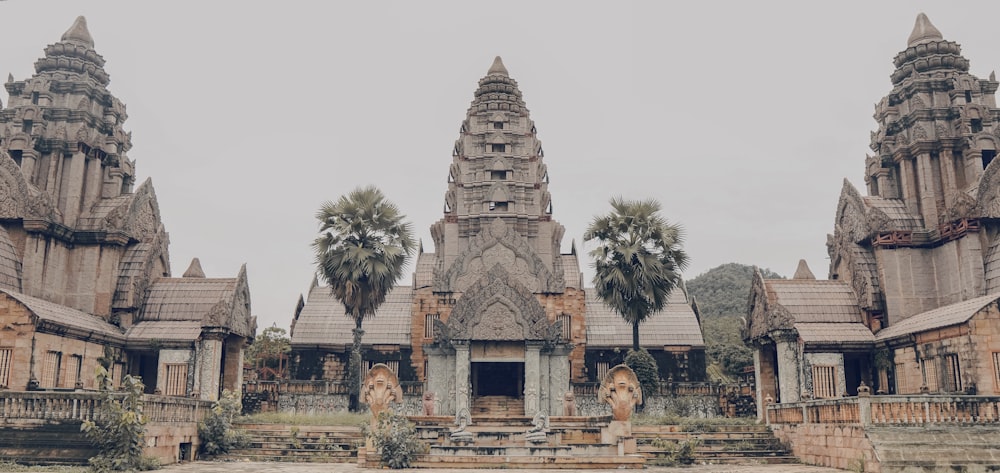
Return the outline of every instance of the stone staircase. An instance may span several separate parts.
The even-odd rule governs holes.
[[[1000,471],[1000,427],[990,426],[957,425],[949,427],[872,427],[867,429],[866,433],[874,448],[882,473],[961,472]]]
[[[238,424],[233,427],[246,431],[250,439],[250,443],[248,447],[230,452],[225,458],[232,460],[298,462],[320,462],[324,463],[353,462],[357,461],[357,449],[364,441],[360,428],[352,426],[324,426],[269,424]]]
[[[620,445],[602,442],[602,429],[608,425],[609,417],[552,417],[544,443],[531,443],[525,437],[526,432],[531,426],[531,419],[527,417],[498,417],[474,416],[472,424],[465,429],[472,434],[473,440],[469,443],[455,443],[449,438],[454,425],[452,416],[417,416],[410,419],[415,422],[419,438],[429,445],[429,453],[420,457],[413,466],[431,468],[570,468],[585,469],[642,468],[646,458],[639,454],[625,455],[620,453]]]
[[[498,417],[504,416],[509,417],[521,417],[525,416],[524,405],[523,399],[505,396],[478,396],[473,399],[473,404],[470,410],[471,416]]]
[[[725,425],[713,426],[711,431],[682,431],[680,426],[672,425],[663,426],[633,426],[633,433],[637,440],[639,452],[647,458],[650,464],[663,463],[668,461],[672,450],[677,448],[685,442],[698,442],[693,454],[693,461],[697,464],[778,464],[799,463],[798,459],[776,438],[766,425]]]
[[[98,452],[80,429],[80,422],[76,421],[63,422],[53,421],[47,421],[38,423],[25,422],[21,425],[5,424],[0,427],[0,458],[14,459],[23,464],[47,464],[86,465],[90,457],[95,456]]]

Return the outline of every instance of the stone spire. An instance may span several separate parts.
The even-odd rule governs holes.
[[[72,26],[62,35],[61,40],[68,42],[76,42],[84,45],[90,48],[94,48],[94,42],[87,27],[87,23],[84,16],[78,16]]]
[[[200,259],[196,257],[192,259],[192,260],[187,270],[183,273],[182,278],[206,278],[205,274],[200,264]]]
[[[508,72],[504,65],[500,56],[496,56],[493,63],[487,73],[487,75],[499,74],[505,76],[509,76]]]
[[[516,81],[511,78],[499,55],[479,83],[454,147],[445,196],[444,218],[432,226],[431,231],[439,264],[436,278],[448,269],[464,251],[479,251],[472,248],[483,241],[500,238],[510,238],[507,243],[533,255],[520,255],[530,267],[545,267],[565,287],[559,254],[564,228],[552,220],[547,168],[543,161],[542,147]]]
[[[908,39],[908,47],[916,46],[918,44],[925,43],[930,41],[941,40],[943,39],[941,32],[932,24],[926,14],[922,12],[917,16],[913,30]]]
[[[808,266],[807,262],[803,259],[800,259],[796,270],[794,274],[792,279],[801,280],[814,280],[816,279],[814,275]]]

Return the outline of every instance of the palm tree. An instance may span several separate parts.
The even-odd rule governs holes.
[[[348,366],[351,404],[351,409],[357,409],[360,380],[362,321],[374,315],[403,273],[403,269],[414,248],[414,243],[410,223],[404,221],[405,217],[394,203],[388,201],[382,192],[373,186],[356,189],[334,201],[325,202],[316,215],[320,223],[320,235],[313,243],[319,275],[328,284],[334,297],[343,304],[347,316],[355,321],[353,345]]]
[[[681,272],[688,265],[688,257],[681,247],[683,242],[683,228],[679,225],[670,223],[658,214],[662,206],[655,200],[628,201],[619,197],[609,200],[613,210],[607,215],[595,217],[584,233],[584,241],[598,240],[598,247],[590,252],[595,270],[594,282],[598,296],[633,327],[633,350],[639,351],[639,325],[652,314],[663,309],[670,293],[681,282]]]

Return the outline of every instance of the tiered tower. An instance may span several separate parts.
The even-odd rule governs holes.
[[[512,270],[521,273],[534,273],[535,278],[517,278],[535,293],[561,293],[566,288],[559,250],[565,227],[552,220],[552,202],[548,189],[548,175],[542,147],[516,81],[510,77],[500,57],[496,57],[486,76],[481,79],[453,150],[453,160],[449,172],[443,219],[432,225],[431,230],[438,258],[434,282],[435,292],[460,292],[473,281],[461,278],[459,273],[482,274],[462,267],[461,255],[476,246],[474,240],[510,230],[517,236],[519,255],[528,267]]]

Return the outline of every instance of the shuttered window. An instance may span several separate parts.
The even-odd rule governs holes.
[[[44,353],[41,369],[41,376],[39,380],[40,387],[49,389],[58,387],[61,364],[61,352],[48,351]]]
[[[610,368],[609,362],[596,362],[596,376],[597,374],[596,380],[599,382],[603,382]]]
[[[963,385],[961,379],[961,375],[959,359],[957,354],[950,354],[943,357],[943,366],[945,370],[945,376],[943,390],[951,392],[958,392],[963,390]]]
[[[936,359],[925,359],[921,360],[921,365],[923,373],[924,383],[929,392],[937,392],[939,389],[938,377],[937,372],[937,367],[935,363]]]
[[[905,379],[907,378],[905,368],[905,364],[901,363],[896,363],[894,371],[895,375],[895,394],[907,394],[909,393],[907,384]]]

